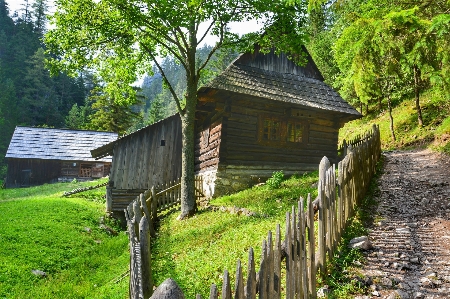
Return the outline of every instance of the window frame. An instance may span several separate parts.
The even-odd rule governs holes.
[[[306,119],[295,117],[284,116],[280,115],[264,114],[260,114],[258,118],[258,136],[257,140],[259,144],[267,145],[271,146],[288,147],[300,147],[304,146],[308,143],[308,139],[309,123]],[[280,127],[279,140],[267,140],[264,138],[265,130],[265,120],[276,121],[280,122]],[[303,127],[302,134],[302,142],[289,141],[288,130],[288,123],[293,123],[295,127],[295,125],[299,124]]]

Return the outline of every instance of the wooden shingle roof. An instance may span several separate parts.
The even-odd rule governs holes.
[[[342,98],[329,86],[323,82],[323,78],[309,55],[308,62],[305,66],[297,66],[292,62],[287,59],[286,55],[277,55],[273,53],[264,54],[260,53],[256,50],[253,54],[249,53],[245,53],[235,60],[226,70],[216,77],[208,84],[202,87],[199,91],[201,93],[211,89],[223,90],[236,93],[258,97],[300,105],[313,108],[323,109],[333,112],[345,114],[347,119],[356,119],[361,117],[362,115]]]
[[[16,127],[6,154],[6,158],[39,159],[47,159],[71,161],[96,161],[92,157],[90,151],[103,145],[112,142],[118,138],[118,134],[111,132],[105,132],[77,130],[42,128],[22,127]],[[111,162],[111,157],[105,157],[100,161],[107,162]]]

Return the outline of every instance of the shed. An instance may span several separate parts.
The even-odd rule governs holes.
[[[310,56],[306,65],[300,67],[289,60],[285,54],[261,53],[257,45],[254,52],[242,54],[223,72],[208,84],[199,89],[196,116],[195,170],[197,174],[203,177],[203,190],[206,196],[213,197],[241,190],[259,182],[264,181],[276,171],[283,170],[286,175],[316,170],[321,158],[325,155],[333,162],[337,162],[338,131],[346,122],[362,117],[359,113],[323,81],[323,77]],[[177,115],[141,130],[155,133],[155,139],[146,139],[143,146],[141,137],[132,142],[133,134],[127,140],[114,142],[104,154],[113,154],[113,169],[137,167],[134,156],[130,155],[124,160],[122,152],[127,151],[138,152],[138,161],[162,160],[161,151],[157,148],[161,138],[156,137],[164,131],[167,141],[171,135],[170,147],[165,148],[164,157],[171,157],[171,166],[167,163],[156,168],[145,162],[146,167],[141,167],[138,172],[143,172],[144,181],[133,179],[136,172],[125,171],[115,180],[140,182],[138,184],[127,186],[120,183],[120,188],[140,189],[144,190],[153,184],[162,183],[167,173],[172,174],[166,178],[171,180],[178,175],[181,164],[181,123]],[[161,173],[157,182],[144,172]],[[110,188],[119,188],[118,181],[114,181]],[[94,151],[92,156],[102,156]],[[115,200],[113,195],[112,202],[114,211]],[[144,133],[138,130],[137,135]]]
[[[10,143],[6,154],[7,164],[7,168],[6,187],[14,187],[36,185],[58,181],[65,181],[75,179],[86,180],[108,176],[111,163],[111,157],[105,157],[100,160],[96,160],[90,155],[90,150],[111,142],[118,138],[118,133],[80,130],[76,130],[45,128],[24,127],[17,126],[15,130]]]
[[[111,169],[109,187],[112,203],[108,197],[108,208],[111,204],[111,211],[123,211],[136,196],[156,185],[171,182],[181,177],[181,148],[182,144],[181,131],[181,120],[179,114],[175,114],[165,119],[125,136],[115,141],[98,148],[91,151],[93,157],[97,158],[101,158],[105,156],[113,155],[113,161]]]

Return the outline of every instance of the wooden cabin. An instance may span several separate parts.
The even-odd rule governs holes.
[[[276,171],[283,170],[286,175],[316,170],[322,157],[326,156],[333,162],[337,162],[338,131],[347,122],[361,117],[361,114],[341,98],[333,89],[323,82],[323,78],[310,56],[307,65],[301,67],[288,60],[286,55],[261,54],[257,46],[254,52],[242,54],[223,72],[208,84],[199,89],[196,116],[195,170],[203,179],[203,191],[209,198],[239,191],[259,182],[263,182]],[[170,118],[141,130],[108,146],[110,150],[103,153],[113,154],[112,189],[144,190],[158,183],[163,183],[165,179],[172,180],[181,174],[181,122],[177,114]],[[158,148],[160,140],[166,139],[166,149]],[[124,153],[131,151],[138,154],[129,155],[125,158]],[[143,179],[136,179],[137,173],[142,173]],[[172,163],[158,161],[162,159],[169,159]],[[158,165],[151,165],[148,161],[157,161]],[[112,196],[113,210],[116,200]],[[149,137],[143,137],[148,130]],[[164,132],[164,138],[159,136]],[[145,167],[137,164],[144,163]]]
[[[203,177],[205,193],[211,197],[239,191],[259,182],[263,182],[275,172],[282,170],[287,175],[316,170],[323,156],[327,156],[332,163],[337,161],[338,131],[347,122],[361,117],[361,114],[339,96],[333,89],[323,82],[323,77],[310,56],[306,65],[301,67],[288,60],[285,54],[276,55],[272,52],[267,54],[260,53],[257,46],[254,52],[242,54],[223,72],[207,85],[200,88],[198,92],[197,117],[196,172]]]
[[[111,163],[111,157],[105,157],[100,160],[93,159],[90,152],[93,149],[117,139],[118,133],[80,130],[57,129],[47,128],[21,127],[17,126],[15,130],[6,154],[7,164],[7,168],[6,187],[21,187],[61,181],[72,181],[73,179],[84,180],[89,180],[95,178],[100,178],[108,175]]]

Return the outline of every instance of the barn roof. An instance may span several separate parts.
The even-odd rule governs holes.
[[[111,132],[104,132],[80,130],[22,127],[17,126],[15,130],[6,154],[6,158],[37,159],[45,159],[75,161],[96,161],[91,156],[90,150],[94,149],[118,139],[118,134]],[[107,162],[111,162],[111,157],[106,157],[100,161]]]
[[[199,89],[199,93],[206,92],[210,89],[224,90],[231,92],[253,96],[326,110],[333,112],[345,114],[347,119],[353,119],[360,118],[361,114],[344,100],[329,86],[323,82],[323,78],[310,56],[307,57],[308,63],[304,66],[297,66],[292,62],[283,54],[277,55],[272,52],[267,54],[259,53],[257,48],[255,53],[246,53],[237,58],[226,70],[216,77],[208,84]]]

